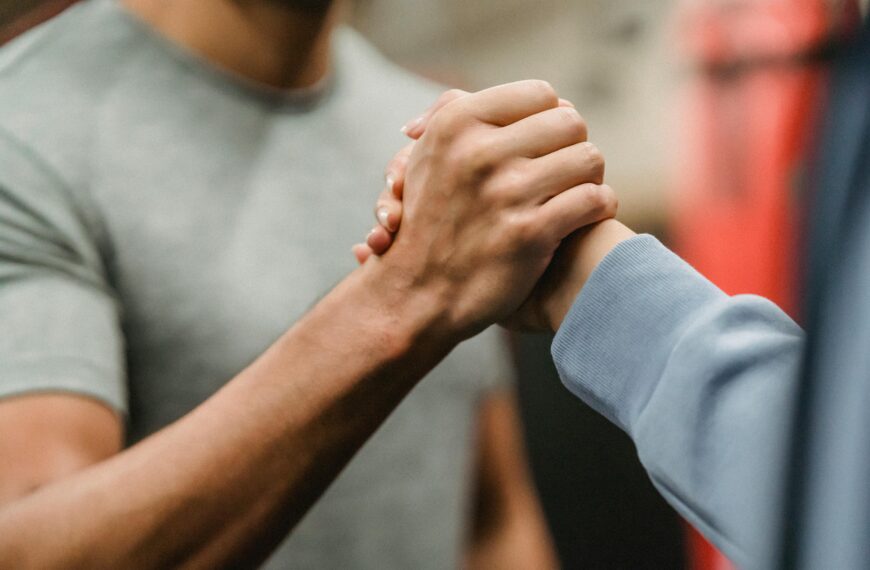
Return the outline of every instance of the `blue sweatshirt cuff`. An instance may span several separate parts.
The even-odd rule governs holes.
[[[724,298],[725,294],[650,235],[641,235],[621,243],[597,267],[573,305],[556,335],[552,347],[553,358],[563,383],[574,394],[631,435],[634,421],[643,410],[658,382],[672,348],[691,319],[693,313],[706,305]]]

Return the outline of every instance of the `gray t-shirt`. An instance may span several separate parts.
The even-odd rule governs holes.
[[[349,29],[337,33],[335,72],[326,84],[308,93],[268,92],[207,64],[163,39],[110,0],[93,0],[80,4],[0,50],[0,397],[47,390],[67,391],[95,398],[127,414],[130,445],[167,425],[200,404],[246,366],[355,265],[350,248],[372,226],[372,205],[383,184],[382,167],[404,143],[398,127],[433,102],[439,91],[391,65]],[[505,348],[493,330],[461,346],[420,384],[374,436],[273,557],[271,568],[445,568],[457,565],[469,502],[475,411],[482,393],[511,375]]]

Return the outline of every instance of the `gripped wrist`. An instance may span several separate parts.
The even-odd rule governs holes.
[[[544,306],[544,317],[552,333],[557,331],[591,275],[601,262],[621,243],[637,235],[633,231],[615,219],[609,219],[585,228],[568,238],[566,250],[562,253],[564,257],[559,261],[562,265],[557,285]]]
[[[352,276],[356,281],[357,294],[375,315],[378,330],[384,331],[385,337],[398,354],[438,352],[448,351],[465,339],[464,331],[451,320],[452,305],[448,295],[435,283],[422,283],[379,258],[372,258]]]

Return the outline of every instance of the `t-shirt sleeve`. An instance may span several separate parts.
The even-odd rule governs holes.
[[[0,398],[38,392],[68,392],[96,399],[122,413],[126,411],[125,369],[118,303],[108,283],[92,209],[79,199],[39,156],[0,130]]]

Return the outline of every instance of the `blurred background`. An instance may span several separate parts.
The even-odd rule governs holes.
[[[794,314],[800,290],[800,241],[806,173],[827,77],[828,57],[833,45],[858,21],[858,2],[846,0],[354,0],[350,21],[390,58],[413,71],[448,85],[472,90],[532,76],[552,82],[563,97],[571,99],[591,125],[590,136],[608,158],[607,180],[621,195],[621,219],[637,229],[655,234],[671,245],[729,293],[753,292],[766,295]],[[549,358],[550,337],[526,336],[515,340],[527,441],[535,478],[564,568],[729,568],[728,563],[700,541],[654,491],[627,437],[564,391]],[[0,0],[0,43],[71,5],[71,0]]]

